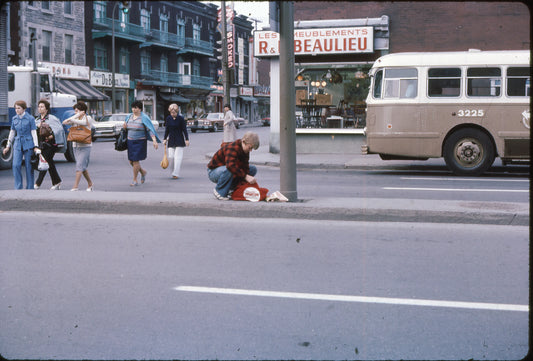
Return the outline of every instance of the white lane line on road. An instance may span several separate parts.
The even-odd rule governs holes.
[[[437,307],[460,308],[484,310],[512,311],[529,312],[529,305],[465,302],[414,299],[394,298],[373,297],[342,295],[284,292],[238,289],[205,287],[187,286],[178,286],[173,290],[188,292],[220,294],[246,296],[269,297],[297,299],[345,302],[388,304]]]
[[[477,189],[469,188],[465,189],[453,188],[429,188],[407,187],[384,187],[381,189],[388,190],[402,190],[425,191],[444,191],[467,192],[505,192],[524,193],[528,193],[530,190],[525,190],[503,189]]]
[[[464,182],[462,181],[484,182],[529,182],[529,179],[510,179],[488,178],[465,178],[443,177],[400,177],[400,179],[409,180],[439,181],[443,180],[448,181],[459,181]]]

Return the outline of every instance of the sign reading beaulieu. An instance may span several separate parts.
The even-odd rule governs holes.
[[[311,29],[294,29],[294,51],[295,55],[316,55],[360,53],[369,53],[373,52],[373,27],[368,27],[323,28]],[[254,56],[258,57],[279,56],[279,33],[271,31],[256,31],[254,34]]]

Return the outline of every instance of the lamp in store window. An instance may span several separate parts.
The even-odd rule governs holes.
[[[360,69],[358,69],[355,73],[355,78],[358,79],[362,79],[366,77],[366,74]]]

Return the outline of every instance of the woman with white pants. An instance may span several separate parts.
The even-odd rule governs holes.
[[[167,145],[168,151],[168,156],[169,160],[173,160],[173,167],[170,166],[172,179],[179,179],[181,166],[183,156],[183,151],[185,146],[189,146],[189,141],[186,123],[184,119],[179,113],[179,108],[177,104],[170,104],[169,109],[170,115],[166,118],[165,127],[165,133],[163,143]]]

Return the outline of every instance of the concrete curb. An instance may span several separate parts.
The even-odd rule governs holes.
[[[266,202],[255,203],[231,201],[219,201],[209,194],[162,193],[92,192],[69,192],[65,191],[47,192],[37,192],[30,190],[20,191],[0,191],[0,211],[20,211],[29,212],[41,210],[69,213],[140,214],[218,217],[230,217],[255,218],[324,220],[378,222],[416,222],[529,226],[529,207],[528,203],[490,202],[439,201],[437,205],[430,200],[355,198],[328,198],[308,199],[290,203]]]

